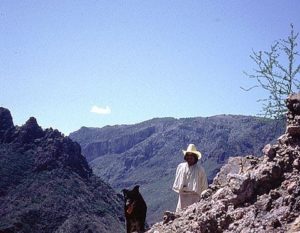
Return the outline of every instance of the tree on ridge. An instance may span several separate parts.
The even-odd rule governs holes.
[[[258,99],[257,101],[262,103],[262,111],[259,115],[270,118],[279,119],[283,117],[287,111],[285,101],[289,95],[300,91],[300,79],[299,81],[300,65],[296,59],[299,54],[297,50],[297,40],[299,33],[295,33],[293,24],[291,24],[291,30],[287,39],[282,39],[278,40],[271,46],[270,51],[261,51],[257,52],[253,51],[250,57],[255,64],[256,68],[254,69],[254,73],[251,74],[244,72],[247,77],[256,80],[257,84],[247,89],[242,87],[243,90],[248,91],[258,87],[263,89],[268,93],[268,97],[264,99]]]

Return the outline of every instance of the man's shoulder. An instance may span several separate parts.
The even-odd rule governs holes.
[[[201,164],[197,163],[197,165],[196,163],[197,167],[202,168],[203,170],[203,166]]]
[[[203,170],[203,168],[200,164],[196,163],[194,166],[195,169],[199,170]]]
[[[177,167],[177,168],[181,168],[185,167],[187,163],[185,162],[180,163]]]
[[[198,170],[203,173],[205,173],[205,170],[203,166],[199,164],[197,164]]]

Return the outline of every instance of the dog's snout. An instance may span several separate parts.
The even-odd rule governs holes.
[[[125,203],[126,203],[126,207],[127,206],[131,204],[131,202],[128,198]]]

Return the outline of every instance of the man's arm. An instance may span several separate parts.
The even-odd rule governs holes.
[[[178,193],[182,190],[183,186],[183,168],[182,164],[179,164],[177,167],[176,171],[175,180],[173,184],[173,185],[172,189],[176,192]]]
[[[207,177],[205,171],[203,167],[201,167],[200,174],[200,182],[201,192],[202,192],[208,188],[208,184]]]

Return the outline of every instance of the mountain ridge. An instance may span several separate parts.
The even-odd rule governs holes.
[[[83,134],[81,130],[71,133],[70,137],[82,145],[82,153],[86,157],[94,172],[117,190],[130,187],[138,183],[148,205],[148,218],[149,224],[157,221],[166,209],[174,209],[177,201],[176,195],[171,188],[177,166],[183,159],[181,150],[186,148],[189,143],[194,143],[204,156],[200,162],[206,170],[210,183],[219,169],[230,156],[253,154],[260,155],[264,145],[278,136],[284,129],[284,121],[278,122],[257,117],[237,115],[227,115],[223,114],[211,117],[179,118],[156,118],[133,125],[112,126],[103,128],[84,129]]]
[[[94,175],[86,160],[82,155],[80,145],[69,138],[64,136],[57,130],[49,129],[43,130],[37,123],[36,119],[32,117],[22,126],[15,126],[10,113],[8,109],[0,107],[0,222],[0,232],[31,232],[36,233],[43,232],[47,233],[80,232],[125,232],[122,199],[110,186]]]

